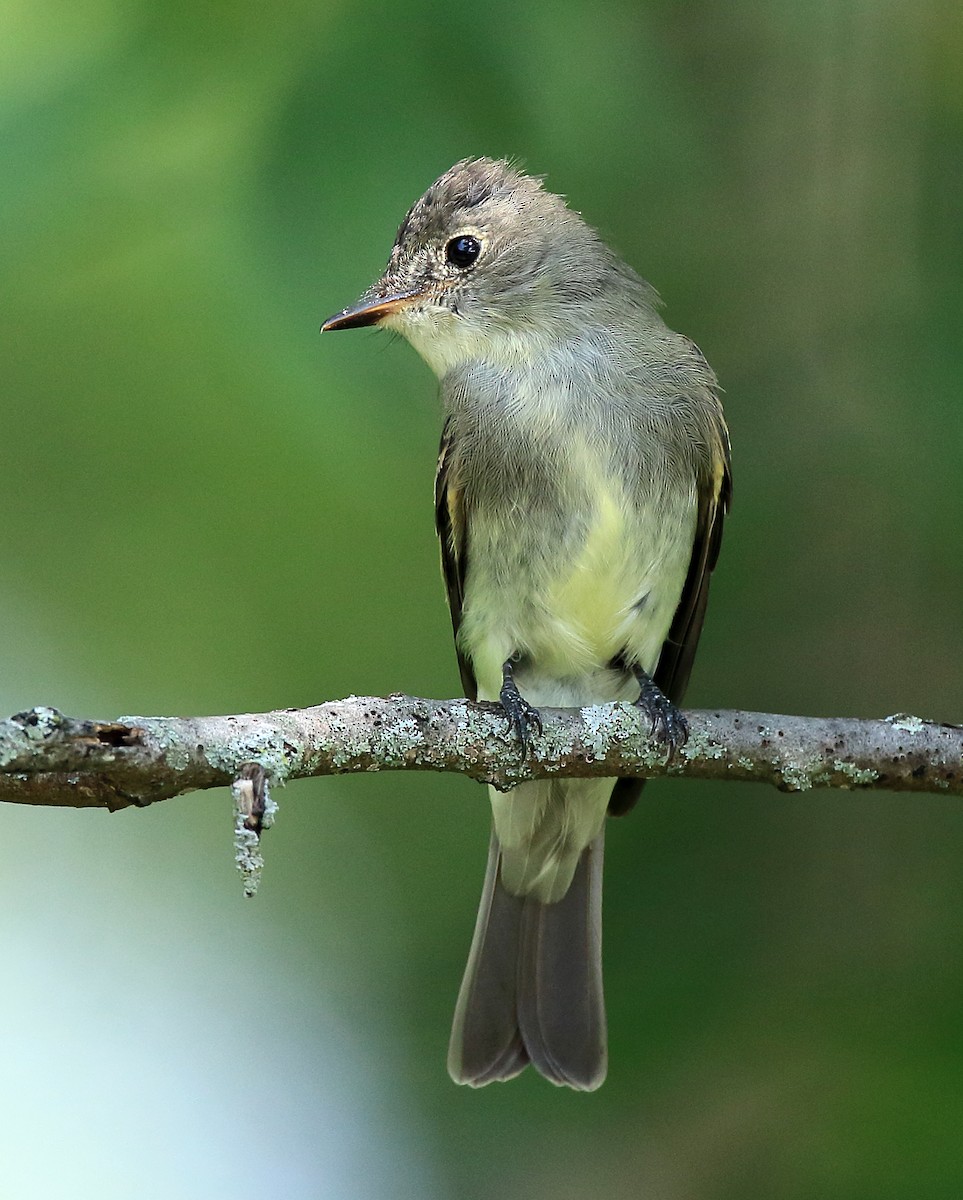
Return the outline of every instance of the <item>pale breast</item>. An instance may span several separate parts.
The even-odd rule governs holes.
[[[620,377],[572,360],[549,369],[504,370],[481,362],[443,381],[467,523],[467,569],[458,643],[472,662],[482,699],[498,697],[504,660],[519,655],[518,684],[552,696],[541,703],[584,703],[619,698],[626,687],[626,673],[609,667],[620,656],[652,672],[678,603],[691,555],[697,511],[695,472],[684,451],[684,430],[671,408]]]
[[[653,670],[673,616],[687,572],[696,514],[694,487],[638,488],[633,492],[607,462],[601,448],[571,443],[542,495],[525,486],[515,498],[473,505],[469,531],[468,568],[460,643],[475,665],[481,695],[497,696],[503,661],[512,655],[522,656],[521,670],[561,683],[604,672],[620,656]],[[610,691],[615,681],[598,681],[603,691]],[[586,695],[582,702],[616,697]]]

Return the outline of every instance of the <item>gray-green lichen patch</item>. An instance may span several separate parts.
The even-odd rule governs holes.
[[[330,731],[330,756],[332,764],[335,768],[340,768],[355,760],[366,752],[371,747],[366,730],[359,731],[356,727],[340,722],[332,721]]]
[[[710,759],[717,760],[723,758],[727,753],[726,748],[714,740],[708,733],[700,731],[690,731],[689,737],[682,749],[682,755],[686,760],[701,759]]]
[[[237,779],[231,787],[234,806],[234,851],[235,863],[241,875],[243,891],[246,897],[253,897],[258,889],[264,864],[260,834],[248,826],[252,815],[254,787],[250,779]],[[279,809],[271,794],[268,784],[265,779],[262,784],[262,795],[263,811],[259,817],[261,832],[274,824]]]
[[[235,863],[241,875],[243,892],[246,897],[253,897],[258,889],[264,864],[258,835],[244,826],[244,818],[236,813],[234,839]]]
[[[214,770],[233,775],[240,763],[257,762],[273,782],[285,782],[289,772],[289,762],[284,750],[284,738],[266,738],[252,737],[249,730],[240,730],[235,734],[228,734],[220,744],[213,739],[203,747],[203,756]],[[195,746],[193,739],[184,737],[176,748],[178,752],[178,762],[184,754],[183,766],[186,767],[188,759]]]
[[[559,769],[558,760],[570,758],[575,752],[576,748],[568,725],[557,721],[546,721],[542,733],[536,738],[535,743],[539,757],[543,762],[547,770],[554,771]]]
[[[787,762],[782,764],[778,767],[782,782],[786,789],[792,791],[804,791],[811,790],[814,785],[812,768]]]
[[[5,769],[33,751],[33,745],[44,741],[60,731],[64,723],[63,715],[57,710],[46,706],[38,706],[28,711],[19,713],[7,720],[0,722],[0,767]]]
[[[471,724],[471,711],[468,700],[461,700],[450,703],[448,711],[452,722],[457,729],[465,729]]]
[[[403,764],[412,749],[423,748],[425,739],[422,726],[413,717],[396,717],[390,726],[383,726],[379,731],[379,762],[373,765],[372,769],[378,770],[382,765],[391,767]]]
[[[165,731],[162,737],[157,739],[162,748],[166,765],[172,770],[178,772],[186,771],[190,765],[192,758],[192,750],[188,748],[192,741],[178,731]],[[123,718],[124,722],[136,722],[138,718]],[[141,720],[141,726],[149,728],[145,722]]]
[[[14,719],[22,728],[24,736],[31,740],[39,741],[44,740],[61,729],[64,723],[64,716],[57,710],[48,706],[36,706],[27,713],[19,714]]]
[[[869,786],[879,778],[879,771],[867,768],[861,768],[850,762],[836,759],[833,764],[834,770],[851,781],[854,786]]]
[[[267,829],[274,825],[279,810],[277,802],[274,800],[268,780],[266,779],[263,786],[263,792],[264,810],[261,819],[261,823],[262,829]]]
[[[328,712],[324,724],[324,736],[318,739],[317,751],[329,759],[336,771],[360,765],[371,771],[400,767],[416,758],[424,747],[425,738],[423,722],[416,716],[397,713],[384,714],[380,707],[366,708],[359,703],[349,706],[344,718]],[[357,696],[349,700],[361,701]]]
[[[453,733],[453,750],[456,756],[464,758],[472,762],[477,762],[485,758],[485,749],[474,728],[474,713],[468,701],[459,701],[450,705],[448,709],[448,717]]]
[[[592,705],[581,708],[580,713],[584,728],[583,741],[586,747],[586,755],[590,760],[606,757],[612,745],[632,742],[637,750],[639,762],[643,766],[655,766],[663,761],[664,754],[640,746],[639,711],[633,705],[622,703],[607,705]]]
[[[899,713],[884,718],[886,722],[892,725],[894,729],[901,731],[917,734],[922,733],[925,729],[927,723],[915,715]]]

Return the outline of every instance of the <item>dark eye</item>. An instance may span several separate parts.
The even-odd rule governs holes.
[[[445,252],[447,261],[454,266],[462,269],[467,268],[474,264],[481,252],[481,243],[474,237],[470,235],[461,235],[450,240],[446,245]]]

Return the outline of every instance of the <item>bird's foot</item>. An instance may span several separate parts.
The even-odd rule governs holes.
[[[500,702],[505,712],[510,730],[515,734],[521,744],[522,756],[526,757],[531,744],[533,731],[541,736],[543,729],[539,711],[522,696],[513,678],[511,659],[503,665],[503,682],[499,695]]]
[[[681,710],[668,699],[647,673],[636,667],[635,673],[640,685],[640,694],[635,704],[649,719],[651,735],[668,746],[670,755],[687,741],[689,731],[688,724]]]

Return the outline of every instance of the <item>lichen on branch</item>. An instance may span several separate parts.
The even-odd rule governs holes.
[[[425,770],[460,773],[506,790],[525,780],[552,776],[673,776],[765,782],[787,792],[829,787],[963,794],[963,728],[900,714],[879,720],[785,716],[737,711],[693,710],[686,713],[690,731],[688,742],[669,759],[637,707],[626,703],[567,710],[543,709],[543,732],[534,738],[529,756],[523,758],[499,706],[458,700],[439,701],[396,695],[385,697],[350,697],[308,708],[213,717],[125,717],[111,722],[71,718],[41,706],[0,721],[0,800],[39,805],[117,809],[145,805],[192,791],[234,784],[253,763],[271,785],[303,777],[383,770]]]

